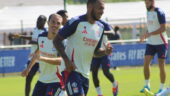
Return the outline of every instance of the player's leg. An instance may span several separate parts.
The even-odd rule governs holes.
[[[67,81],[66,79],[66,84],[65,85],[68,96],[85,96],[85,91],[83,87],[83,81],[82,77],[83,77],[80,73],[73,71],[69,74]]]
[[[116,96],[117,96],[118,92],[118,84],[116,80],[115,80],[113,75],[110,71],[109,68],[110,70],[110,61],[108,56],[104,56],[102,59],[101,65],[102,63],[102,68],[104,75],[108,78],[106,79],[110,79],[108,80],[112,83],[112,87],[113,95]]]
[[[36,63],[31,70],[26,78],[25,89],[25,96],[29,96],[31,87],[31,83],[34,76],[38,70],[39,69],[39,65],[40,64]],[[29,64],[30,61],[29,60],[27,64]]]
[[[165,83],[166,78],[165,65],[166,52],[166,48],[164,44],[162,45],[158,45],[157,48],[158,56],[158,60],[160,72],[160,82],[161,80],[160,89],[158,91],[159,94],[162,90],[163,91]],[[161,50],[160,51],[160,49],[161,49]]]
[[[98,73],[100,66],[101,62],[101,58],[93,58],[91,66],[92,75],[93,83],[96,89],[96,91],[98,95],[98,96],[102,96],[103,95],[99,84]]]
[[[155,46],[149,45],[147,43],[146,48],[144,60],[144,72],[145,84],[143,89],[140,90],[141,94],[142,93],[144,92],[144,88],[146,88],[149,90],[150,90],[150,79],[149,81],[150,77],[150,67],[151,59],[152,61],[154,54],[155,56],[156,50],[154,47]]]
[[[46,88],[47,90],[46,84],[39,81],[38,80],[34,88],[32,96],[47,96],[45,95],[46,93]]]
[[[49,83],[47,84],[46,95],[44,96],[60,96],[61,90],[62,92],[61,86],[59,82],[55,82],[57,83]]]

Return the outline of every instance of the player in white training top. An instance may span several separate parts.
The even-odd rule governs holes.
[[[33,95],[31,96],[60,96],[61,88],[60,82],[61,78],[56,76],[56,73],[60,73],[58,69],[58,64],[59,66],[61,62],[61,58],[57,58],[57,51],[54,47],[52,42],[59,29],[61,26],[62,21],[62,17],[60,15],[56,14],[52,14],[49,16],[48,23],[48,32],[43,32],[43,33],[39,35],[38,40],[38,47],[35,53],[33,58],[30,63],[27,69],[23,71],[22,75],[25,76],[28,74],[30,69],[31,69],[35,62],[38,57],[37,55],[40,55],[40,60],[41,60],[39,65],[40,67],[40,73],[39,80],[38,80],[33,92]]]
[[[145,4],[147,9],[147,28],[148,32],[144,34],[143,35],[140,39],[142,41],[147,38],[146,45],[147,43],[146,48],[144,60],[144,71],[145,83],[144,87],[140,92],[144,92],[144,88],[147,88],[149,91],[150,89],[150,65],[151,61],[156,53],[158,56],[158,60],[160,72],[160,83],[161,81],[160,87],[157,93],[159,93],[163,91],[166,78],[165,67],[165,61],[168,45],[168,40],[166,32],[166,21],[165,14],[161,9],[154,6],[155,2],[155,0],[145,0]]]
[[[61,65],[63,69],[63,75],[68,96],[86,96],[88,91],[89,83],[89,79],[91,61],[94,54],[94,52],[96,56],[103,56],[112,52],[112,48],[111,46],[107,46],[105,50],[101,50],[100,48],[104,30],[104,25],[99,21],[103,13],[104,9],[104,1],[102,0],[88,0],[87,3],[87,13],[83,15],[76,17],[75,17],[68,21],[66,25],[62,28],[56,36],[54,40],[54,44],[56,48],[60,54],[63,58],[63,60],[61,63]],[[67,45],[65,51],[62,42],[62,41],[67,38]]]

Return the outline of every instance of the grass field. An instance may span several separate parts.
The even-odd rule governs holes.
[[[143,94],[138,92],[143,86],[144,82],[143,75],[143,68],[141,67],[120,67],[120,70],[111,70],[111,71],[115,76],[116,80],[118,80],[119,84],[119,95],[117,96],[146,96]],[[24,96],[24,90],[25,78],[18,76],[12,76],[14,77],[10,77],[0,78],[0,96]],[[155,92],[158,90],[160,84],[159,75],[159,70],[157,66],[156,64],[156,66],[152,66],[151,71],[151,89],[154,93]],[[112,96],[111,89],[111,84],[104,76],[101,70],[99,74],[101,86],[104,94],[104,96]],[[95,89],[92,83],[91,76],[90,77],[90,86],[88,94],[88,96],[97,96],[95,90]],[[170,83],[170,69],[169,71],[170,67],[169,64],[166,68],[167,74],[166,88]],[[33,81],[32,86],[33,89],[35,83],[38,78],[38,76],[37,74]]]

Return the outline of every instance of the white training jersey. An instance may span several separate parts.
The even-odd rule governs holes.
[[[101,45],[101,48],[105,49],[106,45],[107,47],[108,42],[108,38],[106,34],[104,34],[103,37]],[[104,26],[104,31],[111,31],[112,29],[112,28],[109,24],[104,21],[100,20],[100,21]]]
[[[32,41],[38,42],[37,41],[39,34],[43,34],[41,33],[46,32],[46,29],[45,28],[43,29],[34,28],[34,29],[32,33]],[[32,57],[32,53],[33,55],[36,49],[37,49],[37,45],[35,44],[34,43],[31,47],[29,59],[30,61]]]
[[[164,12],[160,9],[159,8],[155,8],[155,10],[153,11],[148,11],[147,14],[147,26],[149,34],[151,32],[153,32],[159,29],[160,28],[160,24],[165,24],[166,22],[165,16]],[[168,39],[167,34],[168,33],[165,32],[155,35],[150,36],[147,40],[147,44],[155,45],[166,44],[167,46],[168,42]]]
[[[44,83],[49,83],[58,82],[60,81],[59,78],[58,79],[56,75],[57,69],[57,65],[52,65],[42,61],[39,61],[39,66],[40,72],[39,81],[43,82]],[[41,56],[52,58],[56,58],[57,56],[57,52],[54,46],[53,45],[53,40],[49,40],[47,36],[48,34],[48,32],[43,32],[45,33],[40,34],[38,38],[38,45],[40,53],[40,57]]]
[[[90,67],[93,55],[94,55],[94,52],[98,44],[101,40],[104,28],[103,24],[101,22],[97,21],[96,20],[95,24],[91,24],[87,21],[86,16],[87,15],[83,15],[78,17],[73,18],[60,30],[58,34],[64,38],[67,38],[67,45],[65,51],[69,59],[75,64],[77,68],[78,69],[74,70],[80,73],[85,77],[88,78],[90,71]],[[65,65],[63,60],[61,64],[62,68],[60,69],[64,70],[65,69]],[[100,43],[101,45],[101,42]]]

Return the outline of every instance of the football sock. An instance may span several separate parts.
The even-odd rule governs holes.
[[[114,89],[115,88],[117,87],[117,82],[115,80],[112,84]]]
[[[149,87],[150,87],[150,80],[145,80],[145,85]]]
[[[102,92],[100,87],[96,87],[96,91],[98,95],[102,95]]]
[[[162,82],[160,85],[160,89],[163,89],[164,88],[164,84]]]

